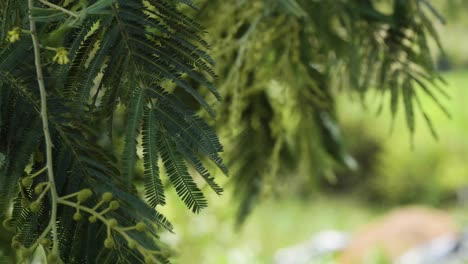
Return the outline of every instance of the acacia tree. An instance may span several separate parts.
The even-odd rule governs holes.
[[[245,216],[264,183],[265,175],[274,175],[312,163],[304,170],[321,171],[328,156],[348,166],[353,166],[352,160],[343,150],[334,111],[334,89],[341,80],[345,87],[363,96],[372,86],[389,95],[392,113],[396,113],[399,101],[403,102],[409,129],[414,130],[414,111],[420,109],[432,129],[430,121],[418,100],[417,91],[425,93],[438,102],[434,91],[443,91],[434,85],[438,77],[430,57],[427,38],[437,36],[428,15],[434,11],[425,0],[388,0],[389,13],[376,8],[374,1],[318,1],[270,0],[240,1],[197,1],[198,5],[188,0],[8,0],[0,2],[0,194],[2,225],[11,232],[12,237],[5,236],[15,251],[11,257],[27,263],[38,247],[44,250],[48,263],[158,263],[167,261],[167,252],[158,237],[159,229],[173,230],[170,224],[156,209],[165,204],[165,174],[189,209],[196,213],[208,205],[194,178],[196,173],[219,195],[223,190],[214,180],[215,167],[228,174],[220,154],[224,150],[214,129],[209,124],[215,115],[212,100],[225,99],[218,107],[223,118],[213,121],[229,147],[226,154],[241,201],[240,221]],[[207,26],[209,33],[205,40],[203,24]]]
[[[226,146],[226,156],[235,186],[236,199],[240,200],[238,223],[242,222],[262,192],[264,186],[277,186],[294,182],[293,175],[306,175],[317,178],[330,174],[334,163],[355,170],[358,165],[343,147],[343,140],[335,111],[335,98],[337,93],[346,92],[363,101],[366,94],[372,90],[377,96],[380,111],[387,106],[394,117],[399,109],[404,111],[408,128],[412,133],[415,128],[415,116],[421,115],[436,138],[436,132],[419,99],[420,95],[430,97],[443,112],[450,114],[439,101],[439,97],[448,97],[441,86],[443,82],[434,67],[428,41],[432,40],[442,50],[433,22],[444,20],[427,1],[282,1],[239,1],[235,3],[221,1],[203,1],[197,17],[207,26],[209,42],[215,47],[211,53],[218,63],[215,72],[223,74],[216,83],[225,101],[219,105],[221,119],[216,121],[216,126]]]

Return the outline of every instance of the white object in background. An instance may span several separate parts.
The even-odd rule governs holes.
[[[305,242],[292,247],[284,248],[278,251],[275,255],[275,264],[308,264],[313,260],[318,257],[338,251],[343,250],[349,241],[349,236],[347,233],[331,230],[329,231],[323,231],[315,235],[309,240]]]
[[[414,248],[410,250],[398,259],[394,264],[437,264],[448,263],[446,262],[450,257],[451,255],[455,253],[458,243],[458,239],[452,236],[445,236],[433,240],[429,242]]]

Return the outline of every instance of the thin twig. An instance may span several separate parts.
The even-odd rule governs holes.
[[[86,212],[100,220],[104,224],[108,227],[106,228],[113,230],[123,237],[127,242],[134,241],[137,245],[137,249],[143,256],[146,253],[161,255],[161,252],[148,249],[141,245],[140,242],[135,240],[128,235],[126,231],[135,229],[135,226],[125,227],[121,227],[117,226],[113,227],[110,226],[110,220],[103,216],[107,211],[105,210],[98,212],[91,208],[69,201],[59,198],[58,203],[69,206],[69,207],[73,207],[79,210]],[[111,210],[110,208],[107,209]]]
[[[32,10],[34,7],[34,0],[28,0],[30,32],[34,49],[35,64],[38,86],[39,86],[41,103],[41,115],[46,148],[46,164],[51,197],[51,215],[49,225],[46,229],[47,231],[51,226],[53,239],[53,246],[52,251],[58,254],[57,226],[56,224],[58,195],[56,189],[54,177],[52,149],[53,145],[49,131],[47,107],[47,97],[41,63],[40,46],[39,40],[37,34],[36,25],[32,14]]]
[[[59,6],[44,0],[39,0],[39,2],[54,9],[58,10],[71,16],[77,18],[79,18],[79,15],[74,12],[71,11]]]
[[[34,178],[41,174],[45,171],[47,170],[47,166],[44,167],[38,171],[28,177]]]

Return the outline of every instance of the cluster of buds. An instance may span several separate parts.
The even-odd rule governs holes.
[[[55,51],[56,53],[53,58],[53,61],[61,65],[67,64],[71,62],[68,56],[68,51],[63,47],[55,48],[49,47],[45,47],[46,49]],[[7,38],[5,39],[11,43],[17,42],[20,38],[23,31],[20,27],[16,27],[11,30],[7,32]]]
[[[69,205],[76,208],[76,211],[72,218],[76,221],[81,221],[83,218],[81,211],[84,210],[91,214],[91,215],[88,219],[91,223],[95,223],[99,217],[101,217],[108,212],[116,210],[120,207],[120,203],[116,200],[112,200],[113,196],[111,192],[106,192],[102,195],[100,200],[93,208],[89,208],[81,205],[81,203],[85,202],[92,197],[93,193],[91,189],[86,188],[81,190],[78,192],[61,197],[62,201],[71,198],[76,197],[76,203],[73,203],[73,205]],[[103,204],[108,204],[107,208],[99,212],[97,211]]]
[[[101,216],[111,211],[117,210],[120,206],[119,202],[115,200],[112,200],[113,196],[111,192],[105,192],[101,197],[101,199],[99,203],[92,209],[96,210],[103,205],[103,204],[108,203],[108,207],[100,212],[96,214],[89,217],[88,220],[89,222],[94,223],[97,221],[98,216]]]
[[[102,194],[100,201],[92,208],[88,208],[93,211],[87,220],[91,223],[95,223],[98,219],[104,223],[107,227],[107,236],[104,241],[104,245],[106,249],[111,249],[115,248],[115,244],[114,240],[112,236],[113,230],[121,233],[133,230],[140,232],[145,232],[147,229],[147,225],[143,222],[139,222],[133,226],[125,227],[120,227],[117,219],[113,218],[105,218],[104,216],[107,212],[118,210],[120,206],[120,202],[113,200],[113,196],[111,192],[106,192]],[[85,209],[80,207],[80,203],[85,201],[93,195],[90,189],[85,189],[73,195],[77,197],[77,210],[73,217],[76,222],[82,220],[82,215],[79,208]],[[126,236],[129,248],[134,249],[142,250],[142,247],[134,240]],[[104,204],[108,204],[107,208],[100,211],[96,211]],[[148,259],[153,258],[149,254]],[[148,263],[152,263],[150,260]]]
[[[22,188],[20,188],[22,196],[22,204],[24,207],[28,207],[32,213],[36,213],[39,212],[41,206],[41,202],[50,188],[50,186],[49,182],[41,182],[34,187],[34,193],[38,196],[36,200],[31,202],[30,201],[23,191]],[[30,188],[34,182],[34,178],[42,174],[45,170],[46,169],[42,169],[32,175],[29,175],[23,178],[20,182],[22,186],[26,188]]]
[[[89,189],[83,189],[77,193],[77,205],[78,205],[83,202],[84,202],[89,199],[92,195],[93,194],[91,190]],[[78,221],[82,220],[82,216],[78,207],[77,210],[73,216],[74,221]]]
[[[144,258],[146,264],[157,263],[152,251],[147,249],[136,240],[129,236],[127,232],[133,230],[139,232],[148,232],[148,226],[143,222],[138,222],[134,225],[125,227],[120,225],[117,219],[109,217],[108,213],[120,209],[120,203],[114,199],[112,192],[104,192],[100,199],[94,207],[88,207],[82,204],[90,199],[94,195],[91,189],[86,188],[74,193],[59,198],[64,203],[77,209],[72,218],[76,221],[83,221],[83,212],[90,215],[87,220],[91,223],[96,223],[99,219],[107,228],[107,236],[104,242],[104,247],[111,250],[115,248],[116,246],[113,234],[122,235],[127,241],[129,248],[137,250]],[[29,208],[33,213],[39,211],[41,201],[45,194],[49,189],[51,185],[47,182],[36,184],[34,191],[39,197],[34,201],[29,204]],[[17,237],[12,243],[12,247],[20,251],[24,258],[28,258],[34,251],[35,247],[25,248],[20,242]],[[58,254],[53,252],[47,252],[47,259],[48,263],[63,263]],[[33,184],[33,179],[36,175],[32,176],[34,177],[29,176],[22,179],[21,184],[30,188]],[[40,244],[49,249],[51,242],[49,238],[44,238],[40,241],[36,242],[36,246]],[[12,228],[11,219],[3,223],[4,226]],[[67,200],[71,198],[77,199],[73,202]]]
[[[14,236],[11,243],[11,247],[19,252],[23,259],[24,260],[30,258],[34,253],[37,246],[37,244],[30,247],[26,247],[21,243],[19,235],[15,235],[17,236]],[[47,250],[47,263],[50,264],[62,264],[64,263],[61,259],[58,253],[49,251]],[[45,249],[48,249],[51,244],[51,240],[47,238],[43,238],[38,244],[42,245]]]

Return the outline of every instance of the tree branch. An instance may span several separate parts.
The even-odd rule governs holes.
[[[59,6],[44,0],[40,0],[38,1],[45,5],[50,7],[51,8],[58,10],[73,17],[78,18],[79,18],[79,15],[71,11]]]
[[[34,7],[34,0],[28,0],[29,14],[30,34],[33,42],[36,74],[38,84],[40,92],[41,106],[41,115],[46,148],[46,165],[51,197],[51,215],[49,224],[43,235],[51,228],[52,229],[53,243],[53,247],[52,249],[53,253],[58,254],[57,227],[56,223],[58,195],[56,189],[54,177],[52,149],[53,145],[49,130],[49,126],[47,106],[47,96],[41,62],[40,49],[40,45],[36,29],[36,25],[32,14],[32,10]]]

